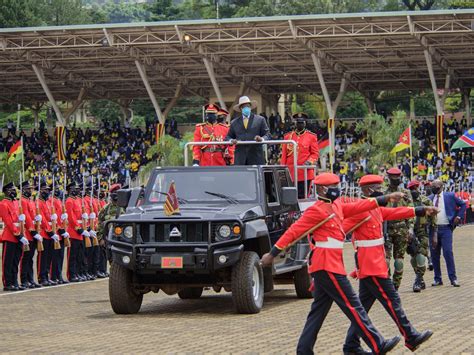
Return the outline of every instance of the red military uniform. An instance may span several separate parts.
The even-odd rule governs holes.
[[[312,165],[316,165],[319,158],[319,152],[317,135],[305,129],[301,132],[291,131],[284,136],[284,140],[294,140],[298,145],[298,160],[297,165],[301,166],[308,162]],[[294,146],[290,144],[285,144],[282,148],[281,165],[285,165],[289,168],[291,177],[294,182],[294,159],[293,152]],[[298,181],[305,181],[304,172],[305,169],[298,169]],[[308,169],[306,180],[314,180],[314,169]]]
[[[82,219],[82,211],[81,198],[69,197],[66,201],[66,211],[68,215],[68,226],[67,231],[72,239],[83,241],[83,237],[77,230],[83,228],[81,223]]]
[[[40,235],[42,236],[44,240],[49,240],[51,239],[48,234],[52,232],[51,215],[51,204],[52,206],[51,200],[45,201],[43,199],[39,199],[39,207],[42,218]]]
[[[19,209],[18,200],[5,199],[0,202],[0,216],[4,224],[4,227],[2,235],[2,242],[19,243],[18,237],[20,234],[20,225],[18,220],[19,216]]]
[[[30,242],[34,239],[31,234],[31,231],[35,230],[34,220],[35,216],[35,202],[29,198],[21,197],[21,204],[23,209],[23,213],[25,216],[25,236]]]
[[[226,166],[225,155],[226,147],[217,145],[201,146],[195,145],[193,148],[193,160],[199,161],[199,166]],[[206,142],[223,141],[227,134],[229,127],[223,124],[211,124],[207,122],[205,123],[197,124],[194,134],[194,141],[199,142]]]

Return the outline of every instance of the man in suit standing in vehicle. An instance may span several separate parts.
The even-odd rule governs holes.
[[[257,105],[255,101],[251,101],[249,97],[245,96],[239,97],[239,103],[234,106],[234,110],[241,113],[238,117],[231,122],[229,131],[225,140],[230,141],[235,145],[239,141],[251,141],[262,142],[265,140],[271,140],[271,135],[266,120],[261,116],[252,113],[252,109],[255,109]],[[265,165],[265,160],[262,145],[237,145],[235,152],[234,165]]]

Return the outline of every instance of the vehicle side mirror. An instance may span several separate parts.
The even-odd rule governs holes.
[[[294,205],[298,203],[298,197],[297,188],[295,187],[282,187],[282,205]]]
[[[127,208],[131,197],[131,192],[133,192],[129,189],[122,189],[117,191],[117,206],[118,206],[125,209]]]

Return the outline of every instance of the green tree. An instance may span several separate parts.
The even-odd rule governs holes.
[[[119,106],[115,101],[105,100],[96,100],[91,102],[90,107],[90,113],[95,117],[102,122],[106,121],[113,122],[117,122],[121,121],[122,114]]]
[[[43,19],[41,17],[41,1],[33,0],[0,0],[0,27],[3,28],[34,26],[44,25]]]
[[[91,18],[89,12],[86,8],[81,0],[38,0],[37,2],[42,3],[41,10],[42,17],[47,25],[69,25],[91,23]]]

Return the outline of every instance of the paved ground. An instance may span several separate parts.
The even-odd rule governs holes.
[[[113,313],[108,302],[107,280],[91,282],[18,293],[0,293],[0,352],[57,352],[61,353],[80,352],[134,353],[141,352],[166,353],[263,353],[274,354],[293,353],[311,301],[297,299],[291,286],[278,286],[276,290],[265,297],[265,309],[258,315],[238,315],[233,312],[230,294],[217,294],[209,291],[199,300],[181,300],[176,296],[146,294],[140,314],[130,316],[118,316]],[[401,290],[401,296],[408,316],[419,330],[430,328],[435,331],[433,339],[417,353],[430,353],[457,354],[474,352],[474,282],[472,270],[474,266],[474,226],[459,228],[455,234],[455,254],[461,288],[455,288],[446,285],[435,289],[429,286],[425,292],[418,294],[411,293],[413,271],[407,267]],[[317,344],[318,353],[341,353],[342,342],[348,323],[337,307],[333,306],[320,334]],[[371,313],[371,318],[386,337],[397,335],[397,329],[380,306],[376,304]],[[348,245],[346,249],[347,269],[351,268],[353,259]],[[408,353],[403,346],[399,345],[394,353]],[[430,271],[426,281],[431,283],[432,275]]]

